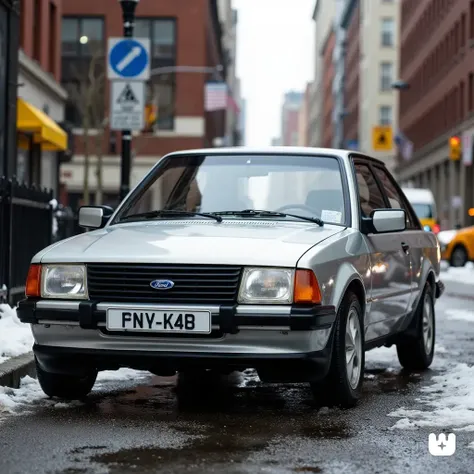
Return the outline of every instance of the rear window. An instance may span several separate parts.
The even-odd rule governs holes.
[[[426,218],[433,218],[433,210],[432,205],[428,204],[422,204],[412,203],[412,206],[419,219]]]

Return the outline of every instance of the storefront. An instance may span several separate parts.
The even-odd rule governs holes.
[[[17,128],[18,148],[17,169],[18,179],[30,185],[35,184],[50,188],[56,188],[58,161],[58,152],[65,152],[68,147],[68,135],[53,119],[24,99],[17,98]]]

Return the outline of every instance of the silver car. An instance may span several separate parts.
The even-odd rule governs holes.
[[[81,207],[78,222],[90,231],[47,247],[33,258],[27,281],[26,299],[19,304],[18,317],[32,327],[38,379],[46,395],[71,399],[85,397],[93,387],[98,371],[126,367],[147,370],[159,375],[212,370],[225,373],[254,367],[263,382],[309,382],[318,403],[354,407],[361,394],[366,349],[396,344],[400,364],[408,370],[428,369],[433,359],[435,342],[435,300],[444,292],[440,279],[440,249],[434,233],[424,231],[407,199],[382,162],[359,153],[333,149],[274,147],[266,149],[220,148],[176,152],[163,157],[115,211],[106,207]]]

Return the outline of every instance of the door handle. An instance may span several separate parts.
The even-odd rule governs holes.
[[[410,247],[407,243],[403,242],[401,244],[402,248],[405,253],[409,253],[408,252],[410,248]]]

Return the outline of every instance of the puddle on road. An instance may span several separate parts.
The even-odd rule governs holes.
[[[317,467],[308,467],[302,466],[304,467],[298,467],[293,469],[294,472],[301,473],[322,473],[323,471],[321,468]]]
[[[70,452],[73,462],[79,464],[79,457],[87,463],[104,468],[110,473],[135,472],[153,472],[158,466],[166,472],[166,467],[182,466],[184,470],[211,464],[232,463],[235,468],[247,459],[250,454],[264,450],[276,439],[290,437],[304,438],[317,441],[343,439],[353,435],[343,419],[343,412],[335,410],[317,412],[311,405],[311,392],[305,385],[271,385],[258,383],[254,386],[237,386],[232,378],[222,378],[205,386],[188,384],[183,381],[174,384],[164,383],[157,377],[148,385],[139,385],[132,391],[93,395],[85,406],[74,408],[75,413],[87,416],[89,423],[95,419],[103,423],[105,414],[108,421],[120,420],[122,426],[142,423],[161,430],[165,438],[170,430],[182,434],[190,441],[175,447],[164,446],[158,438],[155,446],[142,446],[118,450],[111,447],[98,446],[82,447]],[[310,467],[296,472],[322,472]]]
[[[194,441],[190,446],[181,449],[163,448],[154,447],[125,449],[115,453],[105,453],[92,456],[91,462],[106,465],[111,473],[119,471],[124,468],[136,470],[140,472],[147,468],[159,466],[163,468],[168,464],[194,466],[203,464],[207,465],[224,461],[231,462],[239,461],[250,453],[264,449],[269,441],[247,437],[235,436],[227,437],[215,432],[215,435]]]
[[[309,388],[305,385],[276,385],[256,383],[252,386],[237,384],[233,378],[206,379],[206,384],[189,383],[186,379],[153,377],[148,385],[139,385],[133,390],[93,394],[86,405],[72,409],[79,417],[87,416],[89,422],[104,422],[104,417],[111,422],[120,421],[121,426],[142,424],[161,431],[165,437],[167,432],[181,433],[190,441],[173,447],[163,445],[159,436],[154,446],[143,446],[121,449],[112,445],[80,448],[70,453],[76,463],[79,455],[85,461],[105,469],[112,474],[131,472],[154,472],[158,466],[165,471],[169,468],[183,472],[187,470],[222,463],[231,463],[236,468],[253,453],[263,451],[277,439],[296,437],[313,440],[317,443],[327,440],[342,440],[354,436],[346,411],[334,409],[317,411],[314,406]],[[364,394],[397,393],[406,393],[422,380],[422,375],[383,370],[367,370],[364,385]],[[292,468],[294,472],[304,473],[323,472],[318,466],[304,465]]]
[[[374,369],[366,371],[363,389],[365,393],[394,393],[403,394],[413,389],[415,385],[421,382],[422,378],[421,374],[408,372],[403,370],[399,371],[388,371],[385,369]]]

